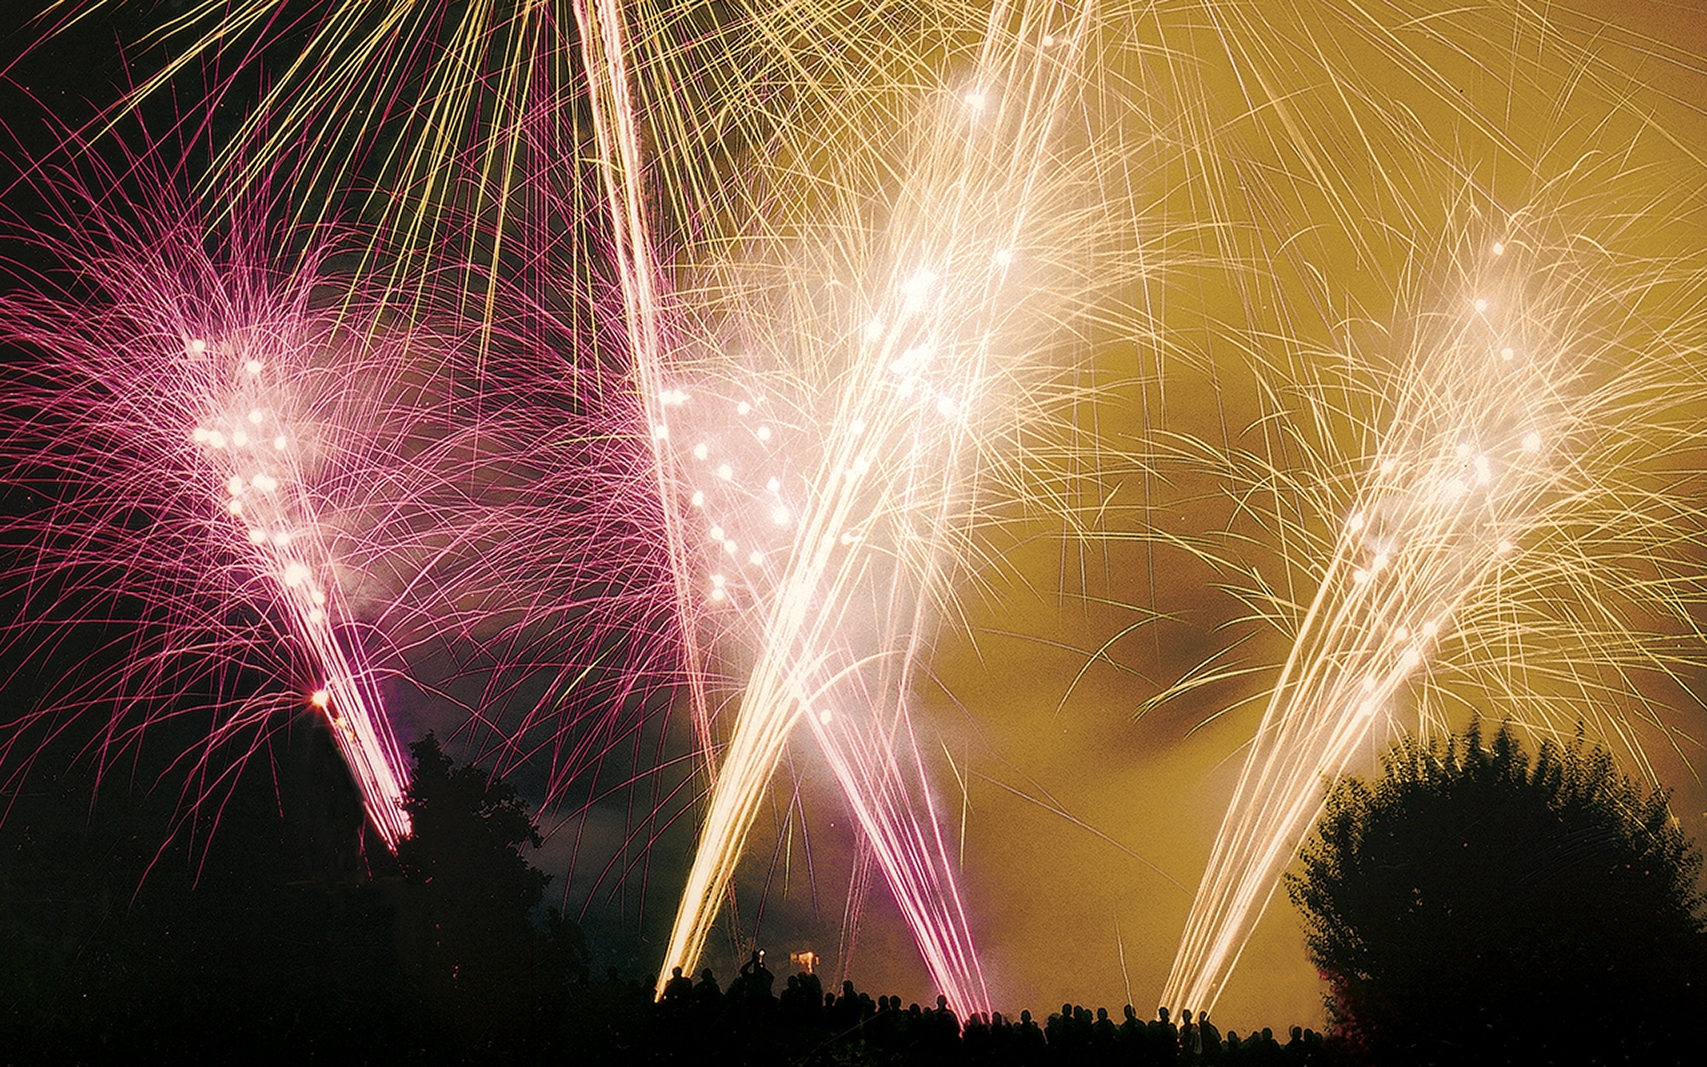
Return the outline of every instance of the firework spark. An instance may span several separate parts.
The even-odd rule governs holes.
[[[715,769],[708,813],[663,968],[694,966],[729,886],[755,814],[797,723],[806,719],[921,949],[934,981],[958,1011],[987,1010],[987,998],[955,872],[908,712],[908,695],[936,624],[954,611],[951,578],[965,569],[963,550],[982,454],[1039,400],[1024,384],[1059,372],[1042,359],[1042,342],[1060,309],[1048,306],[1049,269],[1026,257],[1056,236],[1050,216],[1075,174],[1051,152],[1065,109],[1078,100],[1090,8],[1064,15],[1051,5],[997,5],[965,67],[898,118],[907,140],[898,160],[879,160],[904,176],[888,191],[875,169],[812,176],[823,187],[866,189],[887,199],[878,222],[869,208],[833,206],[803,238],[777,242],[793,260],[778,270],[750,259],[725,266],[736,310],[696,308],[705,340],[664,352],[665,312],[647,240],[621,18],[609,4],[581,9],[590,70],[608,72],[593,108],[622,257],[629,330],[668,507],[681,509],[670,531],[687,633],[708,633],[703,662],[745,674],[733,726]],[[755,303],[754,270],[780,283],[767,304]],[[702,738],[710,737],[710,708],[695,711]]]
[[[1646,262],[1613,253],[1607,234],[1559,233],[1556,214],[1486,212],[1451,258],[1456,274],[1432,295],[1446,306],[1411,329],[1411,350],[1387,378],[1361,360],[1368,413],[1317,411],[1324,421],[1357,426],[1343,473],[1322,472],[1311,502],[1337,520],[1324,536],[1294,530],[1300,544],[1317,544],[1326,562],[1229,803],[1163,996],[1164,1003],[1210,1010],[1323,800],[1322,779],[1343,773],[1374,731],[1450,728],[1449,707],[1479,691],[1485,712],[1498,708],[1537,729],[1560,732],[1582,722],[1648,767],[1634,723],[1624,712],[1633,671],[1672,676],[1697,654],[1665,631],[1691,633],[1702,582],[1677,556],[1701,525],[1694,473],[1675,468],[1671,485],[1655,484],[1656,473],[1699,451],[1707,433],[1707,379],[1700,373],[1700,311],[1691,307],[1695,267],[1689,260]]]
[[[36,237],[63,286],[0,300],[0,329],[27,357],[7,364],[3,443],[6,483],[35,504],[8,522],[7,535],[24,540],[28,557],[10,577],[24,586],[24,607],[7,640],[39,640],[63,627],[122,621],[132,634],[130,652],[116,669],[74,683],[75,692],[9,726],[3,754],[59,728],[44,717],[115,708],[96,742],[102,764],[115,760],[152,723],[206,701],[213,720],[194,766],[187,805],[197,810],[293,708],[310,707],[326,721],[358,785],[371,823],[389,846],[409,831],[402,800],[407,774],[384,708],[370,646],[382,638],[373,625],[381,558],[435,539],[425,531],[434,509],[423,502],[458,469],[451,395],[439,374],[443,340],[343,312],[319,310],[327,247],[318,243],[282,268],[274,264],[293,236],[266,228],[263,212],[236,211],[223,229],[204,227],[195,210],[163,197],[132,221],[100,205],[101,194],[62,183],[49,188],[71,220],[62,239]],[[273,680],[256,691],[233,683],[241,671],[260,671]],[[236,754],[225,770],[213,758],[221,751]]]

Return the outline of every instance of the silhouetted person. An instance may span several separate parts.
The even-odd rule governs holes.
[[[1016,1036],[1016,1048],[1018,1061],[1027,1067],[1043,1063],[1048,1054],[1048,1050],[1044,1032],[1033,1019],[1029,1010],[1022,1010]]]
[[[1172,1064],[1177,1062],[1179,1054],[1179,1040],[1177,1028],[1169,1019],[1169,1009],[1162,1005],[1157,1012],[1157,1018],[1148,1024],[1150,1054],[1153,1062],[1161,1064]]]
[[[1201,1043],[1205,1061],[1213,1062],[1219,1059],[1222,1049],[1222,1038],[1220,1032],[1210,1020],[1207,1013],[1200,1013],[1197,1022],[1201,1037]]]
[[[693,998],[697,1009],[702,1018],[708,1020],[718,1013],[722,1005],[723,995],[710,968],[706,968],[701,971],[700,980],[694,985]]]
[[[694,986],[692,979],[683,976],[683,967],[677,966],[672,968],[672,976],[666,984],[662,998],[663,1002],[678,1007],[689,1003],[693,1000]]]
[[[800,987],[802,991],[802,1001],[810,1007],[809,1015],[813,1017],[817,1016],[819,1008],[824,1002],[824,992],[821,980],[815,973],[806,972],[799,975]]]

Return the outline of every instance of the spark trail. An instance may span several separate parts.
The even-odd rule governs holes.
[[[1026,300],[1043,267],[1025,261],[1059,192],[1050,145],[1064,111],[1077,97],[1089,6],[1064,19],[1055,5],[997,4],[967,70],[910,107],[898,186],[886,193],[872,171],[837,176],[886,199],[881,223],[846,202],[793,245],[795,260],[768,306],[751,305],[707,328],[704,342],[664,349],[665,309],[645,234],[634,123],[628,116],[620,16],[609,2],[582,9],[606,186],[620,245],[630,335],[667,506],[679,511],[669,532],[687,632],[705,634],[704,664],[745,673],[733,725],[718,761],[699,844],[661,972],[694,967],[732,879],[748,833],[792,733],[805,717],[920,948],[933,980],[959,1014],[988,1008],[960,888],[909,715],[908,698],[934,626],[954,609],[950,579],[967,561],[957,556],[979,475],[981,443],[1023,416],[1025,374],[1041,371],[1037,342],[1049,313]],[[711,708],[697,708],[703,738],[710,736]],[[760,345],[751,345],[756,321],[771,322]]]
[[[445,440],[444,390],[428,383],[426,341],[371,322],[362,328],[354,301],[341,314],[314,310],[323,249],[307,253],[290,270],[269,267],[282,238],[244,208],[222,230],[203,229],[195,211],[165,198],[130,221],[60,189],[75,220],[64,239],[37,238],[76,280],[59,293],[13,293],[0,300],[0,331],[28,355],[7,368],[3,436],[5,481],[45,503],[7,521],[7,534],[27,539],[28,566],[8,576],[24,587],[24,606],[7,639],[55,632],[55,626],[123,622],[133,647],[124,661],[55,704],[12,723],[0,756],[11,757],[56,715],[111,708],[99,745],[102,761],[114,759],[160,716],[183,714],[211,683],[213,723],[199,756],[191,754],[193,811],[258,747],[286,709],[307,705],[323,716],[359,788],[368,818],[389,847],[410,831],[402,800],[407,776],[364,642],[375,630],[345,588],[363,585],[362,560],[385,552],[384,535],[418,535],[399,519],[439,471],[434,449]],[[233,694],[225,677],[253,669],[298,688]],[[105,573],[98,598],[66,597],[91,573]],[[211,762],[221,748],[235,754],[231,770]]]
[[[1651,581],[1632,573],[1622,591],[1614,574],[1665,557],[1667,540],[1686,541],[1700,517],[1681,480],[1667,489],[1641,483],[1657,469],[1701,446],[1706,385],[1699,371],[1699,315],[1686,305],[1642,307],[1689,276],[1687,265],[1624,263],[1584,235],[1548,242],[1543,221],[1522,214],[1478,246],[1459,250],[1460,286],[1446,286],[1452,307],[1418,332],[1411,355],[1381,391],[1373,447],[1349,479],[1354,496],[1340,515],[1325,568],[1251,744],[1186,925],[1162,1003],[1210,1011],[1304,835],[1321,811],[1324,778],[1342,774],[1370,736],[1420,719],[1425,729],[1447,724],[1429,695],[1474,685],[1542,729],[1571,729],[1541,705],[1578,689],[1572,712],[1646,763],[1611,690],[1594,698],[1596,662],[1627,681],[1633,669],[1669,673],[1693,654],[1636,629],[1644,616],[1670,615],[1688,629],[1688,597],[1699,594],[1699,578]],[[1595,555],[1621,541],[1646,547],[1619,558]]]

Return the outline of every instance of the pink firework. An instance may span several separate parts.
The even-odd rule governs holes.
[[[382,677],[403,654],[386,636],[412,604],[443,603],[446,593],[423,582],[431,559],[463,535],[455,499],[472,454],[453,416],[461,405],[446,363],[456,346],[334,283],[326,242],[266,227],[263,208],[237,209],[216,227],[165,193],[127,219],[84,186],[42,184],[64,225],[62,236],[34,236],[32,257],[53,264],[28,290],[0,297],[0,337],[18,352],[3,370],[0,461],[8,490],[25,504],[5,520],[7,541],[22,543],[6,582],[21,591],[22,608],[3,630],[6,645],[41,652],[91,624],[112,624],[127,637],[117,664],[71,680],[0,734],[0,759],[13,777],[28,766],[33,749],[79,716],[106,716],[92,744],[99,766],[109,766],[163,718],[197,711],[211,717],[203,743],[181,758],[189,772],[183,802],[193,811],[217,800],[245,761],[294,710],[310,706],[326,721],[360,789],[368,817],[388,846],[408,833],[404,765],[384,708]],[[117,182],[99,189],[124,204]],[[270,680],[238,685],[238,673]]]

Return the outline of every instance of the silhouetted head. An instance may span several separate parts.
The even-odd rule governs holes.
[[[672,968],[672,978],[681,978],[683,974],[683,968],[680,966],[676,966]]]
[[[1169,1021],[1169,1009],[1163,1005],[1158,1008],[1158,1019],[1164,1024]]]
[[[1136,1015],[1134,1007],[1130,1004],[1124,1005],[1124,1016],[1127,1021],[1136,1021]]]
[[[1097,1010],[1097,1022],[1108,1021],[1108,1014],[1106,1008],[1100,1007]]]
[[[1191,1022],[1194,1015],[1190,1009],[1183,1009],[1181,1013],[1182,1022],[1188,1026]]]
[[[936,999],[936,1006],[939,1011],[947,1011],[947,1000],[945,995],[939,994]]]
[[[702,970],[700,975],[702,980],[707,983],[714,983],[714,977],[712,969],[708,967]]]
[[[1302,1027],[1294,1025],[1290,1029],[1290,1039],[1293,1041],[1302,1041]]]
[[[1029,1024],[1032,1020],[1032,1016],[1028,1009],[1022,1009],[1021,1016],[1021,1020],[1022,1024]]]

